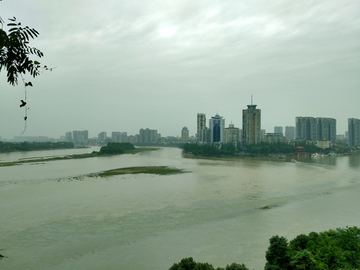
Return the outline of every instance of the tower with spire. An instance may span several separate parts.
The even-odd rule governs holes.
[[[256,105],[253,104],[253,98],[251,95],[251,105],[247,105],[248,108],[243,110],[243,122],[242,141],[244,145],[255,144],[261,143],[260,142],[261,132],[261,111],[260,109],[256,109]]]

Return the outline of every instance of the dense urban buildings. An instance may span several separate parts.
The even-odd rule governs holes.
[[[225,123],[225,119],[217,114],[215,116],[210,118],[209,121],[210,138],[210,142],[213,143],[219,142],[220,143],[224,143],[224,133]]]
[[[89,138],[89,134],[88,130],[79,131],[77,130],[66,132],[65,136],[61,136],[60,141],[64,141],[73,142],[78,145],[86,145],[105,144],[109,142],[129,142],[136,145],[157,144],[173,145],[183,142],[194,142],[202,144],[215,144],[229,143],[245,145],[256,144],[263,142],[269,143],[299,141],[308,141],[322,148],[328,148],[337,143],[343,145],[347,144],[351,147],[356,147],[360,146],[360,119],[352,118],[348,118],[348,131],[343,134],[336,134],[336,128],[337,122],[335,118],[317,117],[303,117],[299,116],[295,118],[295,126],[285,126],[285,134],[282,126],[274,126],[274,133],[266,133],[265,129],[261,129],[261,110],[257,109],[257,105],[247,105],[247,109],[243,109],[242,120],[242,129],[236,127],[231,123],[228,128],[225,128],[225,120],[221,115],[217,114],[209,119],[209,127],[206,126],[206,115],[203,113],[197,113],[197,127],[195,137],[190,135],[189,129],[185,126],[182,128],[180,136],[172,136],[162,137],[155,129],[141,128],[138,134],[128,136],[127,132],[111,131],[111,137],[107,137],[107,133],[104,131],[99,133],[97,137]],[[13,141],[57,141],[44,136],[34,137],[30,136],[15,136]]]
[[[244,109],[243,112],[243,136],[242,140],[243,144],[247,145],[248,144],[256,144],[260,143],[261,139],[260,137],[261,133],[261,110],[256,108],[257,105],[247,105],[248,109]]]
[[[112,132],[111,135],[111,140],[114,142],[128,142],[128,139],[127,132]]]
[[[360,146],[360,119],[353,118],[349,118],[348,121],[348,144],[351,148],[352,147]]]
[[[284,137],[282,132],[280,133],[266,133],[265,138],[265,140],[264,141],[268,143],[273,144],[271,143],[283,142],[285,141],[285,137]]]
[[[140,129],[139,134],[140,135],[139,139],[139,143],[145,144],[152,143],[156,143],[158,138],[157,131],[158,130],[154,130],[147,128],[145,129]]]
[[[336,119],[319,117],[318,118],[312,117],[296,117],[296,140],[323,141],[329,141],[335,144],[336,140]]]

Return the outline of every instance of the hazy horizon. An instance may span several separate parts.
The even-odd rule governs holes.
[[[38,60],[43,64],[55,68],[52,72],[46,71],[35,79],[26,74],[25,80],[33,83],[34,87],[27,89],[28,115],[27,129],[23,136],[45,136],[56,138],[74,130],[89,130],[89,137],[95,137],[101,132],[121,131],[133,135],[138,133],[140,128],[155,129],[164,136],[180,136],[182,127],[187,126],[192,136],[196,133],[196,113],[205,113],[207,120],[217,113],[225,119],[226,128],[231,122],[237,127],[242,128],[242,110],[253,101],[261,111],[261,128],[273,133],[274,126],[295,126],[295,117],[303,116],[336,118],[337,122],[337,134],[344,134],[347,129],[347,118],[360,118],[359,102],[360,98],[360,3],[339,1],[305,1],[299,2],[258,0],[254,1],[185,1],[170,2],[161,0],[128,2],[107,0],[101,1],[83,1],[5,0],[0,2],[0,15],[7,25],[7,18],[15,16],[19,22],[39,31],[40,36],[29,44],[43,51],[45,57]],[[21,134],[24,127],[24,109],[19,107],[25,89],[21,82],[15,88],[6,82],[6,73],[3,69],[0,73],[0,137],[10,139]]]

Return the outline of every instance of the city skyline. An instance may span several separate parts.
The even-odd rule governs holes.
[[[341,135],[346,136],[350,128],[350,125],[347,126],[348,130],[343,133],[338,133],[336,127],[337,123],[336,119],[320,117],[301,117],[297,116],[294,122],[294,126],[274,126],[271,130],[275,131],[284,130],[286,132],[281,132],[286,139],[292,138],[301,140],[301,137],[311,140],[318,140],[324,137],[329,137],[333,144],[336,140],[336,136]],[[114,136],[120,136],[126,134],[126,136],[131,136],[140,135],[143,129],[150,129],[144,127],[139,129],[139,131],[134,133],[129,133],[125,130],[121,131],[100,131],[93,135],[89,136],[89,130],[84,130],[80,131],[76,130],[70,131],[66,131],[56,137],[50,137],[45,134],[32,136],[34,135],[13,136],[12,138],[5,138],[0,135],[0,140],[10,140],[21,141],[22,137],[26,142],[26,138],[37,138],[47,140],[43,138],[52,139],[59,139],[63,138],[69,142],[79,134],[84,137],[84,141],[102,136],[104,138],[114,139]],[[207,141],[207,139],[211,140],[211,133],[208,133],[210,137],[206,139],[206,135],[204,131],[202,139],[197,137],[198,133],[202,134],[202,130],[205,128],[210,131],[210,124],[211,120],[218,117],[224,122],[223,127],[223,136],[225,136],[225,129],[232,128],[236,128],[243,132],[243,124],[241,129],[232,123],[225,125],[225,118],[217,114],[213,117],[210,117],[208,126],[206,123],[206,113],[197,113],[197,126],[196,133],[191,133],[185,125],[177,134],[163,135],[160,130],[158,134],[162,135],[161,137],[182,137],[183,128],[186,128],[187,136],[189,138],[193,138],[198,141]],[[299,135],[300,129],[296,129],[299,119],[309,119],[313,121],[313,127],[307,131],[314,133],[311,135]],[[321,121],[330,121],[334,122],[332,128],[328,131],[321,131],[320,125]],[[273,133],[260,127],[260,132],[269,133]],[[359,122],[360,120],[355,118],[348,118],[348,123],[352,119]],[[248,110],[250,106],[252,108],[258,105],[248,105]],[[292,135],[285,136],[288,131]],[[259,135],[263,139],[265,135]],[[201,126],[199,126],[199,122],[201,122]],[[78,141],[75,138],[74,141]],[[327,135],[324,133],[327,132]]]
[[[250,101],[251,94],[262,111],[262,128],[271,131],[274,126],[294,126],[294,119],[298,116],[336,118],[338,134],[344,134],[347,129],[347,118],[360,118],[358,106],[360,79],[360,26],[358,22],[360,15],[360,6],[359,2],[327,1],[296,2],[282,1],[270,2],[265,0],[251,1],[235,0],[200,2],[184,0],[173,2],[158,0],[150,2],[97,1],[89,0],[86,5],[68,0],[53,2],[42,0],[14,0],[0,2],[1,16],[5,20],[4,30],[8,30],[7,19],[15,16],[22,25],[36,29],[41,35],[29,45],[40,49],[45,55],[39,62],[55,69],[51,72],[45,71],[35,79],[25,74],[24,81],[32,81],[33,87],[27,87],[27,123],[24,136],[37,136],[45,134],[50,137],[56,137],[68,130],[88,130],[91,135],[101,131],[124,130],[133,135],[142,127],[157,129],[165,136],[178,134],[181,127],[187,126],[191,135],[196,134],[196,122],[192,120],[198,112],[203,112],[210,116],[219,113],[236,127],[242,127],[242,111]],[[0,74],[0,136],[4,138],[19,136],[24,129],[24,108],[19,108],[26,89],[21,83],[13,88],[6,81],[6,74],[3,70]]]

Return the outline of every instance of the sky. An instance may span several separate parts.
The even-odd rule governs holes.
[[[232,123],[237,127],[242,127],[242,110],[253,101],[261,111],[261,128],[274,133],[274,126],[295,126],[295,116],[329,117],[337,119],[337,134],[344,134],[347,129],[347,118],[360,118],[360,1],[340,0],[311,1],[243,0],[179,0],[175,1],[73,0],[52,1],[46,0],[1,0],[0,5],[0,15],[6,23],[8,18],[15,16],[21,23],[35,29],[41,34],[29,44],[39,49],[45,54],[42,59],[32,58],[53,69],[35,78],[25,75],[23,80],[32,82],[33,87],[27,87],[28,119],[24,136],[45,136],[57,138],[72,130],[89,130],[89,137],[97,137],[98,133],[105,131],[110,136],[112,131],[126,132],[130,135],[138,134],[140,128],[156,129],[163,136],[179,136],[183,127],[188,127],[191,135],[195,135],[197,113],[205,113],[207,119],[218,114],[224,118],[226,127]],[[10,139],[24,132],[24,108],[18,107],[25,94],[25,88],[22,81],[15,87],[6,83],[6,73],[3,69],[0,73],[0,138]]]

